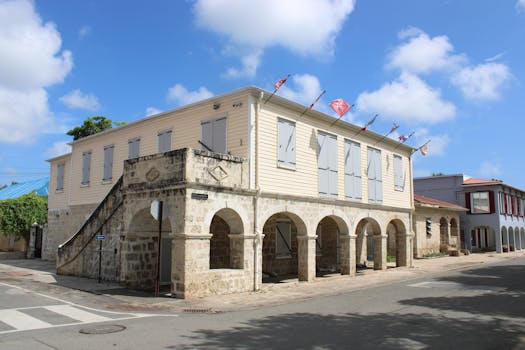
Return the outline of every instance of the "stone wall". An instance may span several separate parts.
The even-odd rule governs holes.
[[[297,227],[291,220],[291,241],[290,252],[288,256],[276,256],[276,241],[278,233],[277,230],[277,222],[280,220],[290,220],[287,216],[278,214],[267,220],[264,225],[263,230],[264,237],[262,251],[262,272],[269,277],[292,275],[297,275],[298,271],[298,252]]]

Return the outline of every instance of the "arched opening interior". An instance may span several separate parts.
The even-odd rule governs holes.
[[[238,214],[232,209],[225,208],[218,211],[212,219],[209,232],[212,236],[210,240],[210,248],[209,261],[210,269],[226,269],[243,268],[244,246],[242,240],[242,235],[244,231],[242,220]]]
[[[409,249],[406,244],[406,231],[405,226],[401,220],[396,219],[388,223],[387,229],[387,263],[391,264],[396,267],[408,265],[407,256],[407,249]]]
[[[440,252],[442,253],[446,253],[448,252],[449,240],[449,228],[448,223],[446,218],[442,217],[440,220]]]
[[[502,243],[502,251],[504,252],[508,252],[509,250],[509,241],[507,229],[506,227],[502,227],[501,229]]]
[[[328,216],[322,219],[319,223],[316,230],[317,239],[316,240],[316,268],[317,276],[322,276],[341,272],[341,261],[340,250],[341,238],[340,240],[341,231],[346,231],[346,227],[340,228],[339,225],[345,225],[340,218],[336,219]],[[335,220],[339,219],[339,223]]]
[[[515,240],[514,229],[511,227],[510,226],[508,230],[509,244],[509,251],[514,251],[515,249]]]
[[[459,248],[459,235],[458,226],[457,222],[455,218],[450,219],[450,238],[449,245],[457,249]]]
[[[356,228],[356,264],[358,269],[367,268],[371,265],[377,267],[377,264],[382,264],[382,257],[381,244],[377,248],[376,245],[378,239],[381,235],[381,231],[378,223],[374,220],[370,218],[365,218],[359,222]]]

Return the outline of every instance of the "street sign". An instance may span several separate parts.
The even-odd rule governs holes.
[[[151,214],[155,220],[158,220],[159,216],[159,212],[160,202],[159,200],[155,200],[151,203],[150,212]]]
[[[105,238],[105,235],[101,234],[97,234],[99,235],[96,235],[96,239],[97,241],[101,241],[105,240],[106,236]]]

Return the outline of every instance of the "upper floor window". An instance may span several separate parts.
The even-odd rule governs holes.
[[[295,168],[296,164],[296,145],[295,147],[296,139],[296,126],[294,122],[289,121],[281,119],[278,119],[278,165],[291,168]]]
[[[212,152],[223,153],[227,153],[227,144],[226,139],[227,129],[226,116],[218,119],[207,121],[201,123],[201,142],[204,150],[207,150]]]
[[[109,145],[111,146],[105,146],[104,149],[104,154],[103,175],[103,181],[111,181],[112,179],[113,162],[114,152],[114,145]]]
[[[128,140],[128,159],[136,158],[140,156],[140,139],[141,138],[138,137]]]
[[[89,185],[90,181],[90,176],[91,156],[91,151],[87,151],[82,154],[82,176],[81,185]]]
[[[405,177],[403,171],[403,167],[402,160],[401,156],[396,155],[395,154],[393,158],[394,160],[394,189],[399,191],[403,191],[404,189]]]
[[[57,165],[57,170],[56,187],[56,191],[63,191],[64,185],[64,177],[65,163],[61,163]]]
[[[162,153],[166,152],[171,151],[172,139],[172,130],[167,130],[158,133],[158,153]]]
[[[370,203],[382,203],[383,198],[382,193],[382,174],[381,151],[370,147],[368,149],[368,165],[367,169],[368,175],[368,199]]]
[[[471,212],[474,213],[489,213],[490,211],[489,197],[489,193],[487,192],[475,192],[471,194]]]
[[[319,194],[323,196],[337,197],[338,193],[338,178],[337,145],[337,140],[336,136],[319,132],[318,135],[318,170]]]
[[[353,142],[345,139],[345,194],[346,198],[358,200],[362,199],[362,186],[361,163],[361,148],[359,143]]]

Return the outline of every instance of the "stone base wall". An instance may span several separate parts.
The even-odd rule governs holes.
[[[158,251],[158,237],[134,237],[121,242],[122,252],[122,262],[124,270],[121,278],[128,288],[144,290],[153,290],[155,286],[156,276],[156,270]]]

